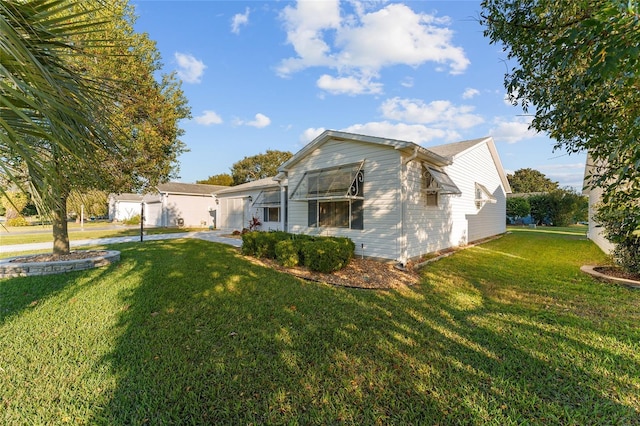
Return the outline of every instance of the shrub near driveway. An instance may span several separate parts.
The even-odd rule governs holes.
[[[7,424],[373,424],[469,424],[473,425],[550,424],[576,425],[637,424],[640,413],[640,292],[598,282],[579,271],[579,265],[607,260],[597,247],[579,235],[513,231],[499,240],[462,251],[427,266],[421,284],[400,290],[364,291],[306,282],[248,262],[231,247],[199,240],[172,240],[110,246],[122,252],[120,264],[103,269],[44,278],[19,278],[0,281],[0,422]]]

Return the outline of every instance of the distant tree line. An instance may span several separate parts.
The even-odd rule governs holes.
[[[556,226],[565,226],[588,220],[588,201],[586,197],[571,189],[565,189],[559,188],[558,183],[552,181],[539,171],[527,168],[518,170],[512,174],[507,175],[513,193],[523,195],[508,198],[506,208],[507,216],[517,221],[530,215],[533,223],[540,225],[544,224]]]

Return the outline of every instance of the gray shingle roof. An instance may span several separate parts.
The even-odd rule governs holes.
[[[196,184],[173,182],[168,182],[157,186],[158,191],[162,193],[196,195],[211,195],[219,190],[229,188],[226,186],[218,185]]]

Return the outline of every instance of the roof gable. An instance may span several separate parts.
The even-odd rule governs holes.
[[[496,148],[495,143],[492,137],[483,137],[485,138],[480,138],[436,146],[429,148],[430,150],[450,159],[453,163],[459,157],[464,155],[479,146],[485,144],[489,150],[496,169],[506,193],[511,193],[512,191]]]
[[[351,133],[331,130],[326,130],[303,148],[287,161],[278,168],[278,172],[286,172],[305,157],[329,141],[334,140],[349,142],[356,142],[372,144],[408,152],[417,152],[422,156],[429,159],[434,165],[443,166],[451,163],[447,159],[432,151],[412,142]]]

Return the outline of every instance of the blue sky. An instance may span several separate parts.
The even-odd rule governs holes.
[[[185,132],[182,138],[190,151],[180,157],[180,182],[194,182],[214,174],[229,173],[234,162],[270,149],[296,152],[325,129],[337,130],[412,141],[425,147],[493,135],[505,170],[509,173],[521,168],[535,168],[563,186],[581,187],[586,155],[553,151],[554,142],[547,137],[527,130],[531,117],[507,102],[503,81],[508,65],[500,46],[490,45],[477,20],[480,10],[479,1],[455,1],[316,0],[308,1],[222,1],[132,0],[138,16],[135,30],[147,33],[157,44],[166,73],[176,71],[183,82],[182,87],[191,107],[193,118],[180,123]]]

